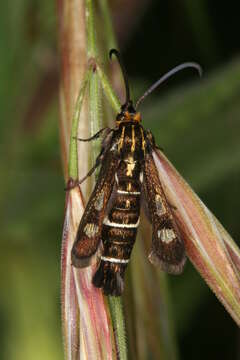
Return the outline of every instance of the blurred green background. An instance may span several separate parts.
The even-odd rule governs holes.
[[[1,251],[0,255],[1,283],[0,310],[0,360],[63,359],[60,316],[60,262],[61,236],[65,196],[59,146],[58,111],[59,57],[57,47],[57,30],[56,3],[45,0],[13,0],[1,3],[0,22],[0,102],[1,120],[0,127],[1,187]],[[154,132],[157,142],[181,173],[239,243],[240,153],[240,109],[239,4],[232,0],[224,3],[202,0],[164,1],[111,1],[114,24],[135,99],[167,70],[182,62],[192,60],[199,62],[204,70],[204,76],[201,80],[190,71],[179,74],[152,94],[141,106],[145,126]],[[185,360],[192,359],[238,359],[240,355],[238,328],[189,262],[182,277],[169,277],[174,320],[176,327],[180,358]]]

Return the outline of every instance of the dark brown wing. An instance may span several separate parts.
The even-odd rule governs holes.
[[[101,239],[102,225],[103,220],[106,209],[113,187],[115,179],[115,173],[119,163],[119,159],[113,151],[108,151],[103,159],[101,168],[96,185],[91,195],[80,223],[75,241],[72,250],[72,264],[76,267],[84,267],[89,265],[92,256],[96,253]]]
[[[148,259],[154,264],[159,265],[161,269],[170,273],[177,274],[181,273],[186,260],[184,245],[179,233],[179,231],[170,207],[168,203],[158,176],[158,173],[152,155],[150,153],[146,154],[143,169],[143,184],[149,212],[153,228],[153,234],[151,251]]]

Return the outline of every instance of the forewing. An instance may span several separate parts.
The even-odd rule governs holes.
[[[149,260],[155,265],[159,265],[161,269],[170,273],[177,274],[181,273],[186,260],[184,245],[179,232],[171,207],[168,203],[159,179],[158,173],[152,156],[150,153],[145,155],[145,160],[143,170],[143,182],[145,197],[147,200],[148,209],[153,229],[153,234],[151,251],[149,255]]]
[[[101,168],[96,185],[91,195],[80,223],[75,241],[72,250],[72,264],[77,267],[84,267],[89,265],[91,258],[97,251],[101,238],[102,224],[107,205],[112,191],[115,179],[115,173],[119,163],[119,159],[112,151],[108,151],[103,159]]]

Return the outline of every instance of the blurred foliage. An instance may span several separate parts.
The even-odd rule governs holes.
[[[60,244],[64,206],[64,186],[59,151],[58,128],[58,90],[56,14],[54,3],[49,1],[14,0],[2,3],[0,15],[0,98],[1,120],[0,126],[1,186],[1,237],[0,360],[63,359],[61,339],[60,308]],[[238,11],[234,2],[214,13],[211,2],[197,0],[195,3],[188,1],[174,3],[154,1],[147,3],[145,13],[122,44],[126,66],[133,77],[131,81],[135,94],[140,95],[145,87],[173,65],[187,59],[198,59],[205,66],[204,78],[200,80],[191,75],[191,83],[188,75],[182,74],[147,99],[142,107],[144,125],[153,131],[157,141],[177,168],[237,240],[240,229],[238,217],[240,172],[240,157],[239,124],[240,62],[236,53],[236,34],[234,24]],[[237,359],[237,327],[189,263],[182,277],[170,277],[172,307],[180,346],[180,359],[216,358]],[[116,23],[121,6],[118,2],[112,2]],[[156,32],[160,36],[156,46]],[[149,314],[149,322],[154,314]],[[228,29],[224,26],[228,22]]]

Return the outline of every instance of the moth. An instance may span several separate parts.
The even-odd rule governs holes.
[[[141,123],[141,116],[137,109],[142,100],[164,81],[178,71],[190,67],[197,69],[201,74],[201,67],[195,63],[185,63],[176,67],[159,79],[137,102],[135,107],[130,97],[129,86],[125,69],[118,51],[113,48],[110,52],[110,58],[114,54],[117,58],[122,69],[126,91],[126,101],[121,107],[121,111],[116,117],[116,124],[114,129],[106,128],[102,129],[89,139],[78,139],[84,141],[91,141],[103,135],[101,150],[94,166],[79,183],[83,181],[94,172],[97,167],[101,165],[101,167],[97,181],[80,222],[71,254],[73,266],[81,268],[90,265],[93,257],[102,244],[102,249],[98,267],[93,277],[92,281],[95,286],[102,289],[105,295],[120,296],[124,289],[124,276],[131,254],[136,237],[140,219],[140,211],[141,203],[145,200],[149,219],[152,224],[152,243],[149,258],[150,262],[159,266],[163,270],[172,274],[181,274],[186,260],[185,249],[174,215],[174,209],[168,202],[161,184],[153,157],[154,152],[158,149],[151,131],[144,129]]]

